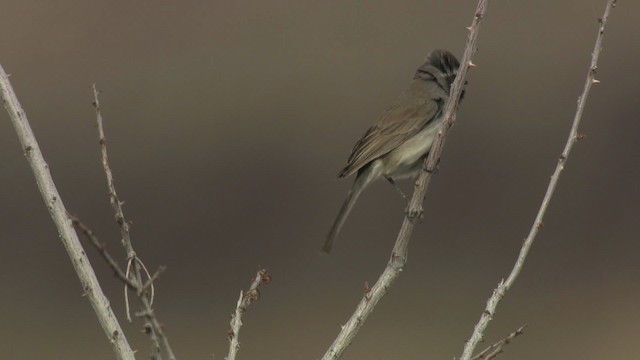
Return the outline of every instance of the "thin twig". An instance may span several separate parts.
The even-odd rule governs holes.
[[[0,65],[0,84],[4,105],[10,117],[28,161],[34,174],[39,189],[54,223],[57,227],[60,238],[69,256],[87,297],[97,315],[100,324],[108,338],[118,359],[132,360],[135,356],[101,288],[89,261],[69,218],[67,211],[59,194],[29,123],[26,115],[19,102],[3,68]]]
[[[235,360],[237,353],[240,349],[239,338],[239,334],[242,323],[242,315],[253,301],[259,299],[260,295],[257,287],[262,283],[268,284],[271,280],[271,277],[265,269],[260,269],[257,273],[248,291],[243,293],[241,290],[234,314],[233,314],[230,322],[231,328],[228,333],[229,340],[230,342],[228,356],[224,359],[229,360]]]
[[[524,264],[525,260],[538,232],[544,226],[542,221],[554,192],[568,157],[576,141],[582,138],[578,133],[578,127],[581,121],[582,114],[592,85],[599,82],[595,77],[598,59],[601,52],[604,31],[611,9],[615,6],[616,0],[608,0],[605,9],[603,17],[599,19],[599,27],[597,36],[582,94],[579,96],[576,111],[568,138],[563,151],[558,160],[557,165],[548,185],[546,192],[528,235],[521,247],[517,260],[506,281],[502,280],[498,285],[489,299],[480,319],[474,329],[471,337],[465,346],[460,360],[466,360],[470,359],[475,348],[482,338],[488,324],[491,320],[499,303],[517,278]]]
[[[114,272],[117,278],[124,282],[131,290],[136,291],[138,286],[132,282],[126,275],[117,262],[108,252],[104,243],[100,242],[91,229],[81,221],[78,217],[71,215],[70,217],[75,228],[80,229],[85,236],[98,251],[98,252],[108,265]]]
[[[153,275],[153,276],[149,277],[147,281],[145,282],[140,290],[141,291],[145,291],[149,288],[151,288],[151,300],[153,300],[154,294],[154,283],[159,277],[166,269],[166,267],[164,266],[160,266]]]
[[[116,191],[113,175],[109,164],[105,133],[104,134],[103,121],[99,101],[99,93],[94,83],[92,87],[94,95],[94,100],[93,104],[96,112],[96,118],[99,134],[99,142],[101,149],[102,161],[103,169],[107,178],[107,182],[109,190],[109,196],[110,202],[114,210],[116,221],[120,227],[122,239],[121,238],[122,244],[126,251],[128,258],[134,258],[136,254],[133,248],[130,237],[130,227],[124,216],[122,208],[123,202],[120,201]]]
[[[170,360],[176,359],[167,337],[152,308],[150,296],[146,291],[142,291],[143,287],[141,261],[137,256],[135,252],[131,241],[129,229],[129,224],[126,220],[122,208],[122,203],[117,194],[111,169],[109,165],[105,134],[103,127],[103,123],[99,101],[99,92],[93,83],[94,105],[99,134],[99,142],[101,147],[102,163],[107,180],[110,202],[114,210],[116,221],[120,228],[122,239],[122,244],[127,254],[128,261],[132,264],[133,272],[133,281],[139,290],[137,294],[143,308],[143,313],[146,321],[145,330],[150,336],[152,344],[152,359],[160,360],[160,354],[159,350],[161,344]]]
[[[430,180],[432,174],[436,168],[443,149],[445,138],[455,119],[455,111],[457,107],[468,69],[471,65],[471,59],[477,48],[477,42],[480,26],[486,12],[488,0],[479,0],[469,31],[469,35],[458,73],[450,91],[450,98],[443,111],[443,124],[430,150],[429,155],[425,161],[424,170],[420,175],[416,183],[413,195],[409,203],[407,211],[392,252],[389,262],[380,277],[371,289],[365,290],[365,294],[351,317],[342,328],[336,339],[323,356],[322,360],[331,360],[338,359],[346,349],[373,310],[375,306],[386,293],[393,282],[399,275],[407,261],[408,246],[416,221],[421,218],[423,212],[422,206]]]
[[[507,345],[516,337],[523,334],[525,329],[528,325],[523,325],[518,329],[514,332],[510,334],[506,337],[495,343],[491,345],[476,355],[470,360],[490,360],[494,358],[498,355],[503,352],[503,347]]]

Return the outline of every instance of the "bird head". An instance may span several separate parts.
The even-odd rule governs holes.
[[[421,79],[427,81],[436,81],[443,90],[448,93],[450,92],[451,86],[455,79],[460,64],[456,57],[449,51],[443,49],[439,49],[433,51],[427,55],[426,61],[418,68],[414,76],[414,79]],[[464,97],[465,90],[463,88],[460,99]]]

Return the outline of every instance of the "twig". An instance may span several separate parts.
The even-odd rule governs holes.
[[[140,291],[145,291],[149,288],[151,288],[151,301],[153,301],[154,293],[154,289],[153,291],[154,286],[153,284],[166,269],[166,267],[164,266],[160,266],[156,271],[153,276],[149,277],[148,279],[143,285]]]
[[[329,360],[338,359],[346,349],[373,310],[375,306],[386,293],[393,282],[399,275],[407,261],[408,246],[416,221],[421,217],[423,212],[422,205],[432,174],[436,168],[443,149],[445,138],[455,119],[454,111],[457,107],[468,69],[472,65],[471,59],[477,48],[477,42],[480,26],[486,12],[488,0],[479,0],[473,19],[472,25],[468,28],[469,35],[458,73],[450,91],[450,98],[443,111],[444,122],[430,150],[429,155],[425,161],[424,170],[420,175],[416,183],[413,195],[409,203],[407,211],[392,252],[389,262],[380,277],[371,289],[365,293],[352,316],[342,328],[336,339],[323,356],[322,360]]]
[[[106,139],[103,127],[103,122],[98,97],[99,97],[99,93],[94,83],[92,87],[94,95],[94,100],[93,105],[95,109],[99,134],[99,141],[101,148],[102,161],[103,169],[107,178],[107,182],[109,190],[109,196],[110,202],[114,210],[116,221],[120,227],[122,239],[121,240],[123,246],[127,252],[127,258],[134,258],[136,255],[131,242],[129,230],[129,224],[125,219],[122,207],[123,202],[119,200],[115,187],[113,175],[109,163],[106,143]]]
[[[129,301],[128,290],[126,286],[125,285],[123,294],[125,301],[125,311],[127,319],[129,323],[132,323],[132,321]],[[127,264],[125,276],[129,279],[130,279],[129,275],[130,276],[133,260],[134,262],[135,258],[132,258],[128,259]],[[136,290],[138,287],[138,283],[135,283]],[[152,359],[156,360],[160,360],[153,357],[152,358]]]
[[[114,272],[117,278],[124,282],[131,290],[136,291],[137,289],[137,284],[135,284],[128,278],[115,259],[108,252],[104,243],[100,242],[91,229],[87,226],[76,216],[70,215],[71,220],[74,227],[81,230],[85,236],[98,251],[98,252],[108,265]]]
[[[491,345],[482,351],[470,360],[490,360],[494,358],[498,355],[503,352],[503,347],[507,345],[516,337],[523,334],[525,329],[528,325],[523,325],[517,330],[501,340]]]
[[[266,269],[260,269],[257,273],[248,291],[243,293],[241,290],[234,314],[233,314],[230,322],[231,328],[228,333],[230,343],[228,355],[225,359],[228,360],[235,360],[237,353],[240,348],[239,340],[239,334],[242,323],[242,315],[253,301],[259,299],[260,294],[257,288],[262,283],[268,284],[271,280],[271,276],[267,273]]]
[[[97,315],[100,324],[108,338],[118,359],[132,360],[135,356],[100,286],[87,256],[69,219],[67,211],[59,194],[29,123],[26,115],[19,102],[3,68],[0,65],[0,84],[4,105],[10,117],[28,161],[34,174],[39,189],[54,223],[57,227],[60,238],[69,256],[87,297]]]
[[[103,168],[107,179],[110,201],[115,213],[115,218],[120,228],[122,239],[122,244],[127,254],[128,261],[132,263],[133,271],[133,282],[139,290],[137,294],[143,308],[143,313],[146,321],[145,330],[150,336],[153,348],[152,355],[153,359],[160,360],[160,354],[159,350],[161,344],[170,360],[176,359],[166,335],[152,308],[149,295],[146,291],[142,291],[143,287],[141,261],[137,256],[134,250],[130,237],[129,228],[129,224],[126,220],[122,208],[122,203],[119,199],[115,188],[113,175],[109,165],[106,142],[99,100],[99,93],[94,83],[93,85],[94,100],[93,104],[96,112],[96,117],[99,134],[99,141],[101,148]]]
[[[558,160],[557,165],[548,185],[548,187],[537,214],[527,237],[523,243],[517,260],[506,281],[502,280],[498,285],[489,299],[479,321],[475,326],[472,336],[466,344],[460,360],[466,360],[470,359],[475,348],[482,338],[488,324],[491,320],[499,303],[517,278],[524,264],[525,260],[537,234],[543,226],[542,221],[559,180],[562,171],[575,142],[583,137],[577,131],[591,86],[599,81],[595,79],[598,59],[602,49],[602,43],[604,31],[611,9],[615,6],[616,0],[608,0],[605,9],[603,17],[599,19],[599,29],[586,78],[583,91],[578,100],[577,107],[572,126],[564,149]]]

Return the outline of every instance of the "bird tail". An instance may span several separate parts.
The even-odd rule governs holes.
[[[351,211],[362,191],[364,189],[368,182],[367,176],[358,176],[355,180],[353,185],[342,205],[324,244],[322,251],[328,254],[331,250],[334,242],[341,230],[344,224],[346,219]]]

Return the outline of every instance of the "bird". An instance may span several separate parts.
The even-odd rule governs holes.
[[[323,252],[330,253],[334,243],[355,203],[365,188],[376,180],[383,178],[393,185],[405,197],[396,184],[396,180],[418,176],[424,161],[444,120],[442,115],[444,107],[449,98],[450,88],[456,76],[460,63],[450,51],[439,49],[429,53],[425,61],[416,71],[406,90],[387,108],[376,123],[372,125],[356,143],[353,148],[344,168],[338,174],[338,178],[344,178],[356,173],[355,180],[342,205],[322,248]],[[464,88],[460,98],[464,95]]]

